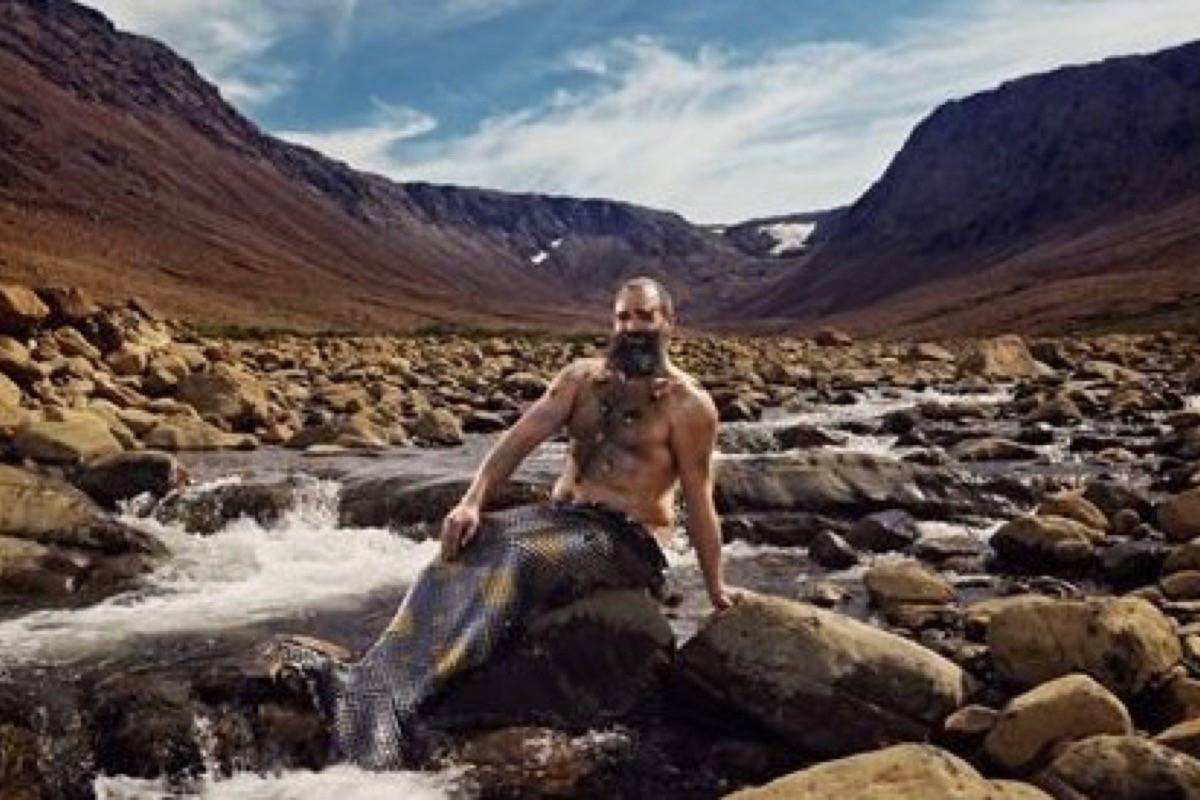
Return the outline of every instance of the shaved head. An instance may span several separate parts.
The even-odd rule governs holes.
[[[674,322],[675,316],[674,300],[668,290],[656,279],[646,276],[639,276],[627,280],[620,286],[616,294],[617,298],[628,291],[653,292],[658,301],[658,307],[664,317]]]

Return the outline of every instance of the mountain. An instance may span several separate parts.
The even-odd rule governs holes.
[[[880,179],[855,203],[827,223],[808,255],[765,288],[749,306],[751,316],[774,317],[777,325],[837,321],[866,331],[931,332],[1081,328],[1099,325],[1153,325],[1200,321],[1192,312],[1200,298],[1200,42],[1152,54],[1115,58],[1015,80],[989,91],[942,105],[917,126]]]
[[[102,14],[65,0],[0,0],[0,278],[39,285],[61,283],[84,287],[101,298],[137,295],[175,316],[211,323],[320,328],[403,328],[426,324],[581,326],[604,319],[614,285],[624,276],[649,272],[677,290],[685,314],[708,317],[756,285],[772,266],[675,214],[622,203],[388,181],[265,134],[233,108],[184,60],[156,41],[118,31]]]

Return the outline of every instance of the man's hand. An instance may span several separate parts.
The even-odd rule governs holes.
[[[709,595],[711,603],[716,611],[723,611],[744,600],[746,596],[746,592],[742,589],[722,586],[715,590],[710,590]]]
[[[442,523],[441,540],[441,555],[443,559],[448,561],[456,558],[463,548],[472,540],[476,533],[480,522],[480,509],[471,503],[461,502],[447,514]]]

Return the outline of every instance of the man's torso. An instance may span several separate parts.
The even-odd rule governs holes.
[[[672,423],[691,394],[702,391],[688,375],[672,366],[658,383],[652,378],[626,379],[605,367],[603,359],[589,359],[576,365],[580,373],[574,404],[566,426],[571,441],[567,463],[553,490],[554,499],[597,502],[625,511],[646,525],[664,546],[671,540],[674,524],[674,490],[677,478],[677,465],[671,445]]]

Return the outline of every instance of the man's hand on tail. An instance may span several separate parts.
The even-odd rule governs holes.
[[[447,514],[442,523],[441,540],[441,557],[447,561],[455,559],[461,551],[476,535],[480,522],[480,512],[479,508],[469,503],[460,502]]]

